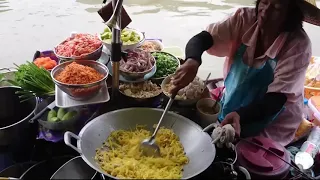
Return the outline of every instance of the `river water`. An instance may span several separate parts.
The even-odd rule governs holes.
[[[33,55],[36,50],[46,50],[51,49],[69,35],[71,31],[94,33],[101,32],[104,28],[101,17],[96,13],[98,9],[102,7],[101,0],[41,0],[36,1],[32,0],[0,0],[0,67],[12,67],[13,62],[19,64],[32,59]],[[237,8],[245,6],[253,6],[254,0],[124,0],[124,6],[134,22],[130,23],[130,27],[136,28],[146,33],[147,38],[161,38],[165,46],[178,46],[184,49],[186,43],[190,37],[204,29],[207,24],[221,20],[227,15],[235,11]],[[199,71],[199,76],[204,77],[211,71],[213,78],[222,76],[222,70],[223,58],[214,57],[204,54],[203,59],[203,64]],[[306,23],[304,26],[312,41],[313,53],[316,56],[320,56],[320,28]],[[320,5],[320,0],[317,4]]]

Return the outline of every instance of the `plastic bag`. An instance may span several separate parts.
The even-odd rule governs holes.
[[[295,134],[294,142],[302,138],[307,136],[307,134],[308,136],[314,126],[314,124],[305,119],[303,119],[298,129]]]
[[[217,101],[220,101],[223,95],[224,89],[224,81],[220,81],[216,83],[215,84],[216,88],[211,90],[210,89],[210,94],[211,98]]]
[[[317,88],[320,88],[320,58],[318,57],[312,57],[310,61],[310,64],[307,70],[306,75],[305,86]]]

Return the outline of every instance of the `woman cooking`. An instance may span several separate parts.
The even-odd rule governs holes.
[[[255,8],[239,8],[234,15],[223,21],[211,24],[203,31],[190,39],[186,47],[186,61],[175,74],[173,82],[176,87],[171,92],[176,92],[190,83],[195,77],[201,62],[201,56],[205,50],[212,55],[223,57],[227,56],[224,65],[225,90],[221,103],[222,108],[219,118],[221,125],[230,124],[235,128],[236,133],[242,137],[260,135],[270,138],[284,145],[291,142],[302,119],[303,95],[303,90],[305,75],[311,55],[311,41],[302,27],[303,20],[320,26],[320,11],[315,5],[315,1],[291,0],[257,0]]]

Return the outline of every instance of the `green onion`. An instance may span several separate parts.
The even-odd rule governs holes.
[[[177,59],[173,56],[172,55],[160,52],[153,52],[152,54],[156,60],[157,71],[156,72],[154,76],[154,78],[160,78],[165,77],[169,75],[174,74],[179,64],[178,65]]]
[[[13,85],[21,88],[21,91],[17,91],[17,93],[21,99],[23,101],[24,101],[28,100],[34,96],[42,97],[46,96],[50,96],[54,95],[55,91],[55,85],[50,75],[50,72],[42,68],[37,67],[34,63],[28,62],[26,64],[18,65],[15,64],[17,71],[15,74],[15,79],[13,80],[6,80]]]

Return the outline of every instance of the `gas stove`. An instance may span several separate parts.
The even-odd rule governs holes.
[[[69,155],[72,156],[76,156],[80,155],[78,154],[73,150],[65,145],[64,142],[52,143],[54,142],[48,142],[44,140],[36,140],[34,146],[29,150],[25,149],[25,151],[22,151],[18,153],[20,154],[8,152],[1,152],[0,155],[0,171],[1,171],[6,168],[17,163],[27,162],[30,161],[34,161],[39,162],[44,160],[49,159],[52,157]]]
[[[58,142],[52,142],[38,139],[33,142],[35,143],[28,145],[32,148],[23,148],[21,152],[17,153],[9,153],[5,151],[0,151],[0,171],[13,164],[23,162],[27,162],[34,161],[38,162],[49,159],[53,157],[62,156],[80,156],[77,152],[72,149],[64,144],[63,140]],[[235,158],[235,154],[233,151],[226,149],[222,149],[216,148],[216,156],[214,161],[210,167],[202,173],[192,179],[198,180],[203,179],[212,179],[219,177],[219,179],[245,179],[245,174],[233,163]],[[194,121],[198,120],[195,107],[185,107],[173,106],[171,110]],[[165,98],[161,97],[158,101],[151,104],[146,107],[160,108],[164,108],[166,102]],[[106,105],[106,107],[102,107],[100,114],[106,112],[106,108],[110,108],[108,111],[114,110],[115,107]],[[110,179],[105,177],[104,177],[106,179]]]

